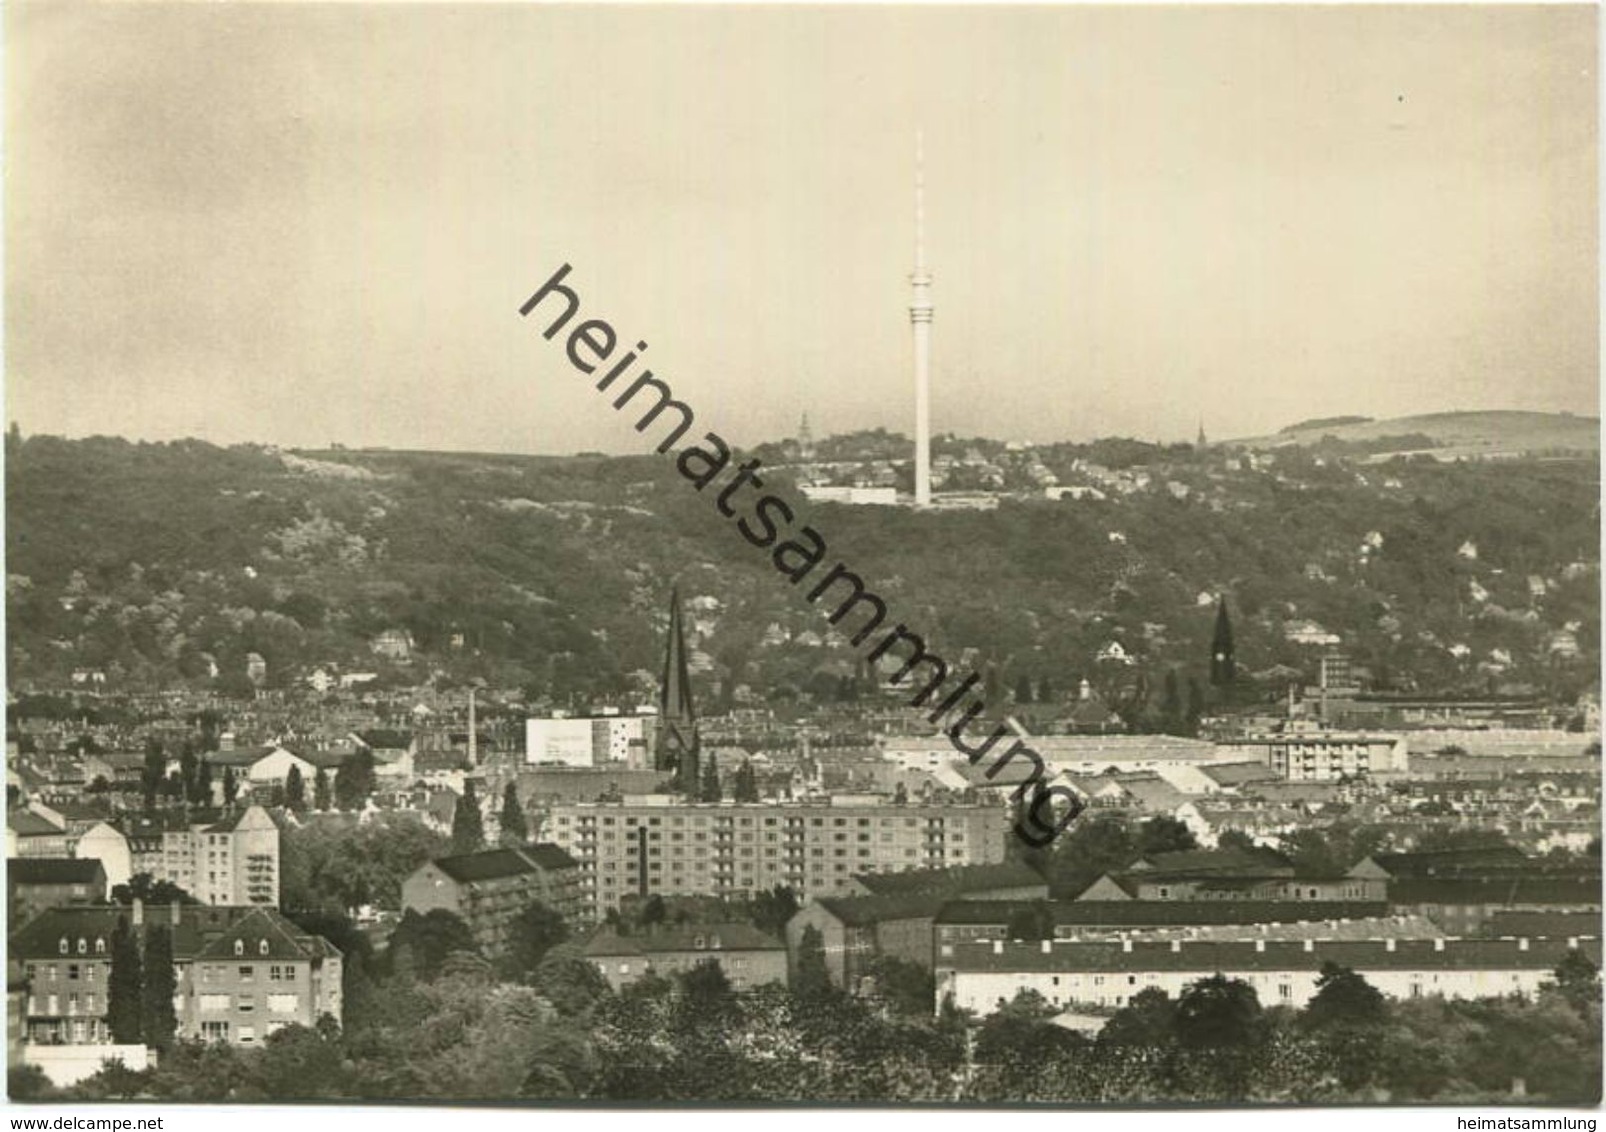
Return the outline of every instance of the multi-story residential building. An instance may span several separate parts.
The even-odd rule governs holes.
[[[1398,999],[1423,997],[1472,998],[1536,992],[1571,949],[1578,948],[1598,967],[1601,957],[1600,939],[1536,940],[1440,939],[1242,941],[1148,940],[1085,941],[976,939],[945,946],[936,963],[937,1004],[950,994],[958,1007],[988,1015],[1023,989],[1034,989],[1055,1006],[1123,1007],[1142,990],[1159,989],[1176,999],[1190,983],[1219,974],[1249,982],[1263,1004],[1302,1008],[1314,997],[1323,963],[1330,961],[1356,971],[1385,995]]]
[[[1401,778],[1409,771],[1408,748],[1403,736],[1369,733],[1298,729],[1273,735],[1245,737],[1221,744],[1223,757],[1235,760],[1257,758],[1289,781],[1334,781],[1344,778]]]
[[[588,909],[582,897],[580,866],[571,855],[554,845],[542,844],[513,849],[503,849],[446,857],[426,862],[405,880],[402,887],[402,908],[423,914],[439,908],[456,914],[469,926],[481,948],[492,955],[505,949],[513,920],[532,902],[542,902],[572,921],[585,917]]]
[[[7,921],[19,926],[46,909],[59,905],[103,903],[108,898],[105,870],[99,861],[67,858],[16,858],[7,860],[6,876],[7,894]]]
[[[630,936],[621,936],[608,929],[600,933],[585,946],[585,956],[592,961],[615,992],[650,973],[666,976],[689,970],[705,960],[717,963],[734,989],[741,990],[771,982],[786,983],[788,974],[787,945],[744,922],[701,925],[662,926]]]
[[[212,823],[147,822],[136,819],[100,823],[83,836],[78,843],[78,857],[99,859],[104,866],[110,887],[127,882],[132,875],[146,871],[158,880],[168,880],[206,904],[278,906],[280,839],[278,827],[264,808],[250,806]]]
[[[972,805],[771,803],[686,803],[665,795],[614,803],[579,803],[553,806],[545,831],[580,863],[584,899],[597,916],[617,907],[625,895],[712,895],[736,897],[782,884],[806,897],[849,894],[856,873],[992,863],[1003,860],[1008,814],[1002,807]]]
[[[70,854],[70,841],[64,823],[53,821],[29,809],[8,810],[6,828],[6,854],[8,858],[60,858]]]
[[[112,906],[63,907],[47,910],[23,927],[9,942],[10,957],[23,965],[26,990],[22,1027],[25,1042],[50,1045],[98,1045],[112,1042],[107,1016],[112,937],[119,920],[125,918],[141,942],[160,924],[171,931],[176,987],[174,1000],[179,1036],[251,1047],[286,1024],[314,1025],[326,1013],[338,1023],[342,1016],[342,956],[327,940],[304,932],[274,909],[255,907],[172,906],[144,908],[136,901],[132,908]]]

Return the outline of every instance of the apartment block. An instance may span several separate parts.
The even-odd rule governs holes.
[[[221,906],[246,905],[278,906],[279,897],[280,834],[277,826],[264,808],[250,805],[239,812],[209,823],[188,823],[126,817],[94,826],[79,839],[76,857],[101,860],[109,888],[127,882],[133,874],[145,872],[179,886],[205,904]]]
[[[845,895],[854,892],[853,874],[993,863],[1004,859],[1007,813],[1001,806],[786,803],[691,803],[656,797],[613,803],[560,804],[552,807],[544,832],[579,863],[583,897],[595,915],[603,915],[628,895],[708,895],[738,897],[780,885],[790,886],[803,897]]]

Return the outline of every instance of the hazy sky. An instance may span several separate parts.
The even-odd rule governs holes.
[[[29,433],[544,452],[648,448],[515,309],[565,260],[587,312],[650,344],[648,359],[708,425],[739,446],[791,434],[806,410],[818,434],[875,426],[913,433],[907,284],[913,244],[913,133],[925,129],[929,263],[935,276],[933,429],[1029,440],[1191,437],[1201,416],[1215,438],[1266,432],[1303,417],[1486,408],[1598,411],[1596,9],[1578,7],[927,8],[77,5],[6,4],[6,410]]]

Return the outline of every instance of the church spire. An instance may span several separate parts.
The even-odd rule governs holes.
[[[689,674],[688,659],[684,638],[678,589],[672,589],[664,668],[660,689],[658,730],[655,763],[658,770],[674,770],[676,790],[694,797],[699,787],[699,742]]]

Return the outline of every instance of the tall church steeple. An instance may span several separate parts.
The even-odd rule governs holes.
[[[678,593],[676,588],[672,593],[664,669],[660,688],[658,729],[655,756],[655,767],[661,771],[674,771],[676,790],[694,798],[699,790],[699,742]]]

